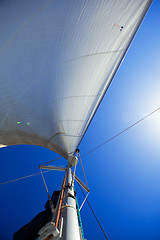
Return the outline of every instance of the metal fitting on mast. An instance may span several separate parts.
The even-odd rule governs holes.
[[[69,155],[68,159],[67,157],[68,166],[71,167],[72,167],[76,166],[78,162],[78,158],[77,157],[73,155]]]

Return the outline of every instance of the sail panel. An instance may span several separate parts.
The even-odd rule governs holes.
[[[0,47],[0,144],[6,145],[23,144],[31,144],[46,147],[66,157],[70,152],[74,152],[83,137],[86,130],[101,100],[121,62],[132,39],[151,2],[150,0],[125,0],[121,1],[113,0],[107,0],[103,1],[96,0],[76,1],[72,0],[50,1],[15,0],[14,2],[10,0],[6,0],[0,3],[0,30],[1,34]]]

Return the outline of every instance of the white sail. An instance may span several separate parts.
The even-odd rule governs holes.
[[[37,1],[29,0],[5,0],[0,2],[0,30],[1,34],[0,41],[0,144],[6,145],[25,144],[31,144],[46,147],[64,156],[74,151],[79,144],[98,106],[118,68],[141,22],[151,3],[151,0],[88,0],[84,1],[80,0],[53,0],[47,1],[41,0]]]

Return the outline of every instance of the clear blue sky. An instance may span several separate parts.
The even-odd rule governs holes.
[[[88,155],[82,158],[91,192],[89,196],[89,200],[108,236],[109,240],[148,240],[152,239],[156,240],[160,240],[160,123],[160,111],[151,117],[145,120],[127,132]],[[113,136],[160,106],[160,4],[159,0],[155,0],[148,12],[120,68],[100,106],[79,148],[82,155]],[[43,183],[40,175],[34,177],[0,186],[0,224],[1,228],[0,235],[0,240],[11,240],[14,232],[33,218],[38,213],[43,210],[47,197]],[[1,165],[0,170],[0,182],[6,181],[38,172],[38,165],[51,160],[58,156],[51,151],[37,146],[11,146],[0,150]],[[86,239],[102,240],[105,239],[86,202],[81,212],[85,236]],[[51,172],[44,174],[51,194],[53,190],[58,190],[63,177],[63,173]],[[83,197],[77,187],[79,202],[83,202]],[[77,175],[82,177],[82,172],[79,164],[77,168]],[[65,160],[61,160],[58,164],[65,163]]]

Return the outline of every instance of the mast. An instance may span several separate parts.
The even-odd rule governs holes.
[[[74,182],[72,177],[71,168],[69,165],[67,172],[67,183],[65,189],[65,203],[63,207],[63,221],[64,227],[63,225],[62,239],[65,240],[80,240],[80,232],[79,228],[77,212],[76,205],[76,201],[74,187]]]
[[[43,165],[39,167],[42,169],[46,169],[64,171],[66,172],[64,179],[60,197],[59,202],[57,206],[57,211],[55,208],[55,214],[53,210],[53,217],[52,221],[46,224],[39,232],[39,240],[53,240],[51,239],[60,240],[81,240],[82,236],[79,224],[76,200],[76,196],[74,188],[74,179],[79,182],[82,186],[84,185],[76,175],[75,176],[76,164],[78,163],[78,159],[76,156],[70,155],[67,160],[69,166],[65,167],[45,166]],[[70,169],[74,166],[74,172]]]

